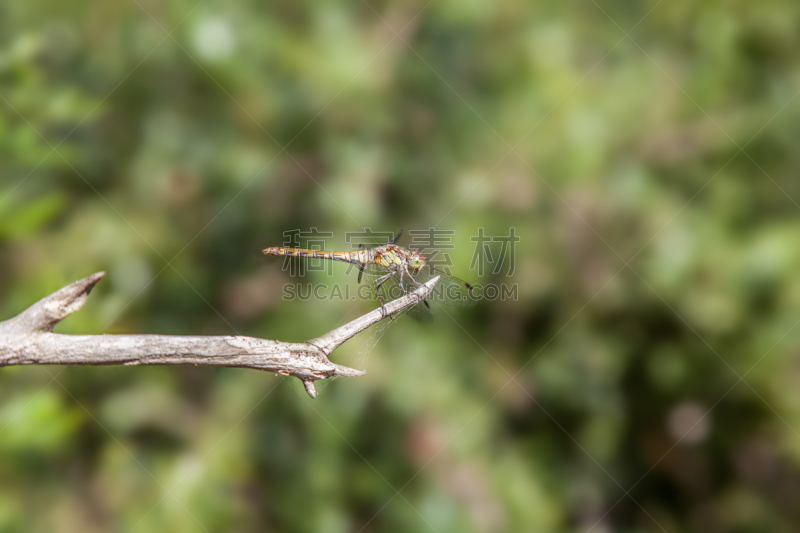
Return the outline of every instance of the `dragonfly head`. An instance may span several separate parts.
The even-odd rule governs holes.
[[[409,255],[409,266],[412,270],[416,271],[422,268],[426,264],[426,260],[420,253],[415,251],[411,251]]]

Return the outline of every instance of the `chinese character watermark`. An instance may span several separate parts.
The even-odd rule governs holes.
[[[316,227],[312,227],[309,231],[304,231],[297,229],[285,231],[283,234],[284,238],[283,247],[300,248],[301,246],[306,249],[317,250],[325,250],[325,239],[334,237],[332,232],[320,232]],[[281,269],[289,272],[290,276],[304,276],[306,272],[323,271],[332,275],[332,262],[321,259],[307,258],[298,259],[286,256]]]
[[[381,255],[374,252],[356,253],[360,250],[368,250],[388,244],[395,235],[391,232],[379,232],[366,228],[362,231],[346,233],[344,242],[350,246],[332,244],[333,232],[321,232],[315,226],[306,231],[297,229],[284,232],[284,248],[301,248],[301,251],[290,251],[283,261],[283,270],[295,277],[302,277],[308,272],[320,271],[333,276],[335,260],[347,262],[347,273],[355,281],[354,271],[359,272],[358,279],[365,288],[366,293],[350,290],[349,285],[331,286],[320,284],[320,288],[308,289],[297,284],[283,296],[288,299],[298,298],[333,299],[351,300],[356,295],[363,297],[375,292],[371,280],[390,278],[386,283],[386,287],[393,286],[391,275],[401,270],[409,276],[404,278],[407,284],[412,275],[423,281],[435,275],[450,276],[454,263],[448,251],[455,249],[454,239],[455,231],[432,228],[407,231],[411,241],[405,251],[413,250],[421,254],[425,259],[424,265],[416,270],[402,260],[407,256],[401,251],[382,248],[378,251],[393,259],[396,263],[383,264],[377,259]],[[515,272],[516,246],[521,240],[512,226],[507,234],[487,235],[483,226],[470,239],[474,247],[469,269],[477,272],[479,278],[488,274],[512,276]],[[483,285],[472,280],[468,283],[452,279],[441,287],[466,285],[472,297],[484,300],[518,299],[518,286],[493,283]],[[314,257],[313,251],[333,251],[326,259]],[[446,298],[431,296],[428,301],[448,303]],[[408,286],[388,299],[399,297],[413,286]],[[362,274],[366,275],[368,281],[362,281]]]
[[[412,238],[411,247],[415,249],[425,257],[428,264],[441,270],[450,276],[453,263],[449,253],[442,251],[454,249],[455,245],[452,242],[452,238],[455,233],[455,230],[440,230],[432,227],[425,230],[410,230],[409,234]]]
[[[507,236],[497,235],[491,237],[484,234],[484,227],[478,229],[478,235],[470,238],[470,241],[476,243],[470,265],[470,269],[473,270],[477,268],[479,276],[484,276],[486,265],[493,265],[492,274],[496,275],[500,273],[508,256],[508,268],[506,272],[506,276],[513,276],[515,269],[515,257],[516,243],[520,242],[520,237],[516,236],[515,228],[511,227]],[[500,251],[494,256],[490,243],[500,243]]]
[[[356,232],[345,232],[345,242],[351,245],[351,249],[355,250],[360,249],[367,249],[387,243],[395,235],[391,232],[374,232],[369,228],[365,228],[364,231]],[[348,275],[357,267],[352,264],[348,264],[345,274]]]

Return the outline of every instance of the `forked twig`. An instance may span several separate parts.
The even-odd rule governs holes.
[[[69,335],[53,333],[54,325],[82,307],[93,287],[106,273],[99,272],[71,284],[37,302],[15,317],[0,323],[0,366],[39,364],[78,365],[198,365],[253,368],[297,377],[302,381],[307,392],[313,398],[317,396],[313,381],[334,377],[353,377],[365,374],[365,372],[332,363],[328,357],[333,350],[350,338],[374,324],[419,302],[429,294],[438,280],[434,278],[416,290],[319,337],[304,343],[293,343],[241,336],[187,336],[165,335]]]

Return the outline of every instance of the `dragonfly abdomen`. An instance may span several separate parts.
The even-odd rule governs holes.
[[[271,247],[263,250],[263,253],[269,255],[323,259],[352,263],[361,264],[365,261],[359,255],[363,255],[363,251],[345,252],[341,252],[283,247]]]

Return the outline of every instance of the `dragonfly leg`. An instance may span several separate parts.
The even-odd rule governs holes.
[[[406,290],[403,283],[403,276],[404,274],[408,276],[411,280],[415,284],[419,285],[419,283],[415,280],[407,269],[401,271],[400,284],[401,290],[403,290],[403,292],[407,294],[411,292],[411,290]]]
[[[386,305],[382,298],[378,289],[386,281],[391,277],[397,273],[395,272],[391,272],[373,281],[373,285],[377,296],[380,302],[382,306]]]

